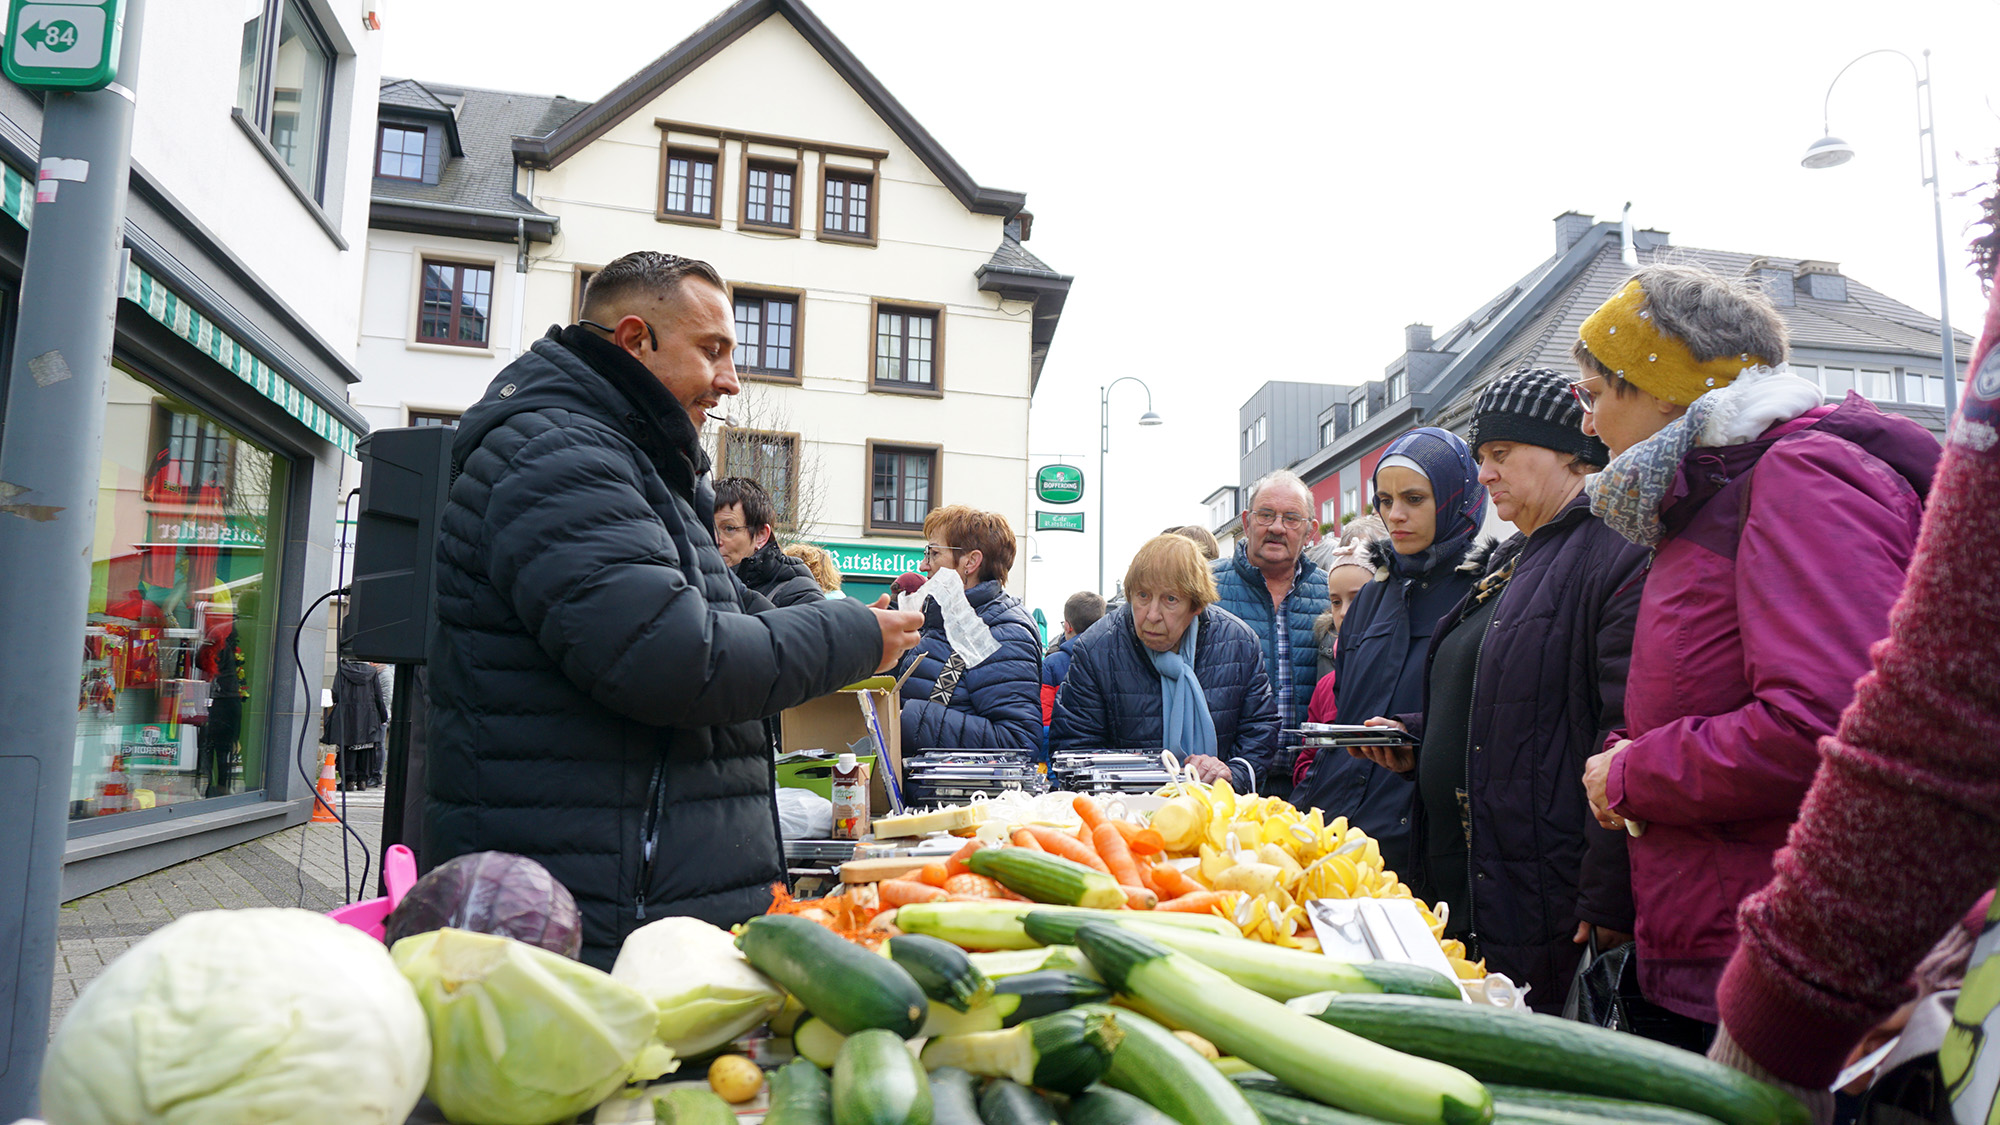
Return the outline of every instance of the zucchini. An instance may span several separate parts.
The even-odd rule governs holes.
[[[999,980],[996,992],[989,1000],[962,1013],[952,1012],[934,1000],[920,1036],[929,1037],[998,1030],[1082,1004],[1109,1000],[1111,993],[1101,982],[1066,972],[1047,971],[1017,975]]]
[[[1119,909],[1127,901],[1124,892],[1114,877],[1077,862],[1047,853],[1021,848],[985,848],[972,852],[963,862],[972,872],[995,879],[1004,886],[1037,902],[1105,909]]]
[[[929,1007],[927,1018],[917,1037],[925,1039],[1000,1030],[1004,1025],[999,1010],[990,1001],[961,1014],[936,1001],[932,1001]]]
[[[1246,1090],[1246,1097],[1267,1125],[1379,1125],[1376,1119],[1357,1115],[1302,1098],[1287,1096],[1262,1090]]]
[[[736,1117],[731,1105],[711,1090],[703,1087],[673,1087],[655,1097],[653,1104],[655,1125],[735,1125]]]
[[[994,985],[968,958],[965,952],[950,943],[925,935],[905,933],[888,939],[884,944],[884,950],[893,961],[905,969],[927,996],[963,1013],[992,995]]]
[[[1120,1010],[1115,1015],[1124,1034],[1103,1080],[1107,1085],[1137,1096],[1182,1125],[1260,1125],[1256,1114],[1241,1092],[1217,1068],[1161,1024],[1137,1013]]]
[[[1488,1085],[1495,1099],[1496,1119],[1554,1121],[1554,1113],[1569,1114],[1568,1121],[1587,1119],[1594,1122],[1628,1122],[1634,1125],[1720,1125],[1714,1117],[1671,1106],[1566,1092],[1499,1085]]]
[[[929,1077],[912,1056],[902,1037],[885,1029],[871,1028],[854,1033],[841,1047],[833,1070],[832,1097],[834,1125],[932,1125],[933,1103]]]
[[[929,1074],[933,1105],[932,1125],[983,1125],[977,1106],[977,1082],[971,1075],[957,1068],[941,1068]]]
[[[978,1106],[983,1125],[1060,1125],[1060,1121],[1055,1111],[1046,1100],[1022,1084],[1003,1078],[996,1078],[987,1083],[980,1096]]]
[[[820,1068],[801,1056],[773,1072],[769,1079],[769,1106],[764,1119],[766,1125],[832,1125],[831,1090],[829,1079]]]
[[[1244,939],[1220,937],[1206,932],[1152,924],[1149,916],[1141,915],[1117,924],[1139,928],[1154,940],[1225,974],[1237,983],[1280,1001],[1323,991],[1350,993],[1407,993],[1456,1000],[1463,999],[1458,986],[1446,976],[1419,966],[1380,961],[1351,964],[1319,954]],[[1022,923],[1029,938],[1051,944],[1073,941],[1077,928],[1090,919],[1080,914],[1037,910],[1026,915]]]
[[[1032,949],[968,953],[968,959],[990,979],[997,981],[1005,977],[1044,971],[1062,971],[1096,979],[1096,970],[1074,945],[1051,945]]]
[[[1394,1048],[1463,1068],[1482,1079],[1500,1083],[1670,1105],[1700,1113],[1732,1125],[1803,1125],[1811,1119],[1801,1104],[1778,1089],[1688,1051],[1627,1034],[1540,1014],[1412,997],[1380,996],[1331,996],[1318,1019]]]
[[[1175,1125],[1174,1120],[1140,1099],[1122,1091],[1099,1085],[1090,1088],[1072,1098],[1063,1115],[1064,1125]]]
[[[926,996],[908,972],[895,963],[850,942],[814,922],[791,915],[763,915],[747,920],[735,942],[751,964],[799,999],[805,1008],[840,1032],[850,1035],[868,1028],[882,1028],[907,1038],[920,1031],[927,1008]]]
[[[796,1053],[821,1069],[830,1069],[834,1064],[840,1049],[844,1044],[846,1037],[822,1020],[808,1014],[796,1027],[793,1034],[794,1049]]]
[[[956,1067],[975,1075],[1002,1078],[1063,1093],[1079,1093],[1103,1075],[1123,1035],[1113,1014],[1106,1007],[1086,1011],[1069,1010],[1031,1020],[1010,1029],[931,1039],[921,1053],[925,1068]]]
[[[787,993],[783,1004],[778,1013],[769,1018],[767,1025],[771,1033],[778,1036],[790,1036],[807,1014],[803,1005],[798,998]]]
[[[1011,901],[987,901],[965,902],[937,901],[906,905],[897,911],[896,926],[906,932],[928,934],[969,950],[1026,950],[1042,944],[1027,936],[1022,920],[1030,912],[1058,911],[1078,914],[1085,919],[1123,924],[1142,920],[1147,926],[1172,926],[1206,931],[1227,937],[1242,938],[1241,930],[1227,920],[1212,915],[1169,912],[1137,912],[1126,910],[1085,911],[1081,908],[1066,909]]]
[[[1087,923],[1076,932],[1077,941],[1111,987],[1166,1023],[1192,1031],[1323,1102],[1353,1112],[1411,1125],[1483,1125],[1492,1118],[1491,1097],[1481,1084],[1463,1071],[1384,1048],[1353,1034],[1322,1035],[1333,1028],[1235,982],[1186,955],[1174,952],[1135,929]]]

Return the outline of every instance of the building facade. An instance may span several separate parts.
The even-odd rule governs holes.
[[[69,793],[72,820],[62,890],[67,899],[305,820],[316,771],[299,761],[298,746],[316,747],[324,610],[302,621],[309,606],[333,585],[336,495],[344,462],[367,425],[350,404],[363,239],[373,130],[381,37],[359,0],[258,0],[229,9],[152,3],[144,14],[141,73],[120,78],[137,91],[125,245],[130,253],[117,310],[84,652],[49,657],[77,663],[79,722]],[[10,352],[40,149],[42,97],[0,80],[0,347]],[[310,687],[301,682],[290,653],[296,629]]]
[[[784,533],[832,550],[852,594],[869,599],[921,560],[923,515],[945,502],[1002,512],[1022,531],[1029,520],[1028,406],[1071,282],[1024,248],[1034,224],[1022,194],[978,186],[805,5],[789,0],[744,0],[593,103],[401,82],[383,85],[362,350],[370,378],[355,398],[376,425],[447,420],[479,397],[494,374],[550,325],[574,322],[587,279],[606,262],[635,249],[657,249],[712,262],[730,283],[744,391],[710,432],[717,476],[755,476],[774,494]]]

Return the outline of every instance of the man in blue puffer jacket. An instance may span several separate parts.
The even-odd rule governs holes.
[[[926,548],[923,566],[929,576],[948,569],[958,572],[969,603],[1000,649],[969,668],[964,657],[955,652],[936,601],[925,599],[923,638],[898,666],[897,675],[919,662],[902,689],[902,743],[907,753],[926,748],[1041,750],[1043,739],[1040,699],[1042,656],[1038,630],[1018,599],[1003,590],[1015,553],[1015,535],[1005,517],[956,504],[934,509],[925,519]]]
[[[1304,547],[1317,536],[1311,491],[1300,476],[1280,469],[1254,482],[1242,519],[1243,533],[1232,558],[1216,560],[1212,565],[1221,604],[1258,635],[1281,726],[1294,729],[1303,722],[1318,678],[1318,649],[1312,622],[1329,607],[1326,574],[1304,554]],[[1289,797],[1296,741],[1283,737],[1270,768],[1261,778],[1262,793]]]

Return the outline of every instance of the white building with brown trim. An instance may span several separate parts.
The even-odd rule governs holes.
[[[856,595],[869,597],[920,559],[923,515],[945,502],[1002,512],[1021,530],[1029,519],[1028,407],[1071,282],[1023,247],[1033,228],[1023,194],[979,186],[805,5],[794,0],[743,0],[593,103],[403,81],[384,81],[360,367],[370,375],[353,397],[377,427],[446,420],[478,398],[493,375],[551,325],[573,321],[582,287],[596,267],[632,249],[659,249],[712,262],[731,284],[745,393],[722,407],[729,421],[713,432],[718,473],[766,480],[794,534],[832,549]]]

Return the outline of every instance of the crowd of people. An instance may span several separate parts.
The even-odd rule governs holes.
[[[749,478],[711,479],[698,435],[706,410],[736,390],[722,282],[705,264],[640,252],[595,276],[579,324],[550,330],[463,419],[440,557],[441,657],[432,664],[429,860],[496,847],[541,858],[583,905],[587,960],[651,917],[690,913],[725,925],[753,913],[782,866],[771,824],[769,717],[874,671],[901,676],[905,747],[1060,751],[1171,750],[1194,777],[1281,798],[1357,825],[1473,955],[1522,984],[1534,1009],[1560,1012],[1586,959],[1625,948],[1624,1004],[1646,1032],[1801,1090],[1826,1120],[1834,1070],[1908,994],[1920,960],[1944,986],[1985,961],[1978,895],[2000,869],[1995,656],[2000,595],[1990,562],[1995,520],[1969,493],[1992,484],[1999,374],[1991,320],[1949,442],[1855,394],[1835,404],[1788,370],[1785,322],[1756,283],[1678,264],[1643,268],[1581,325],[1570,371],[1525,367],[1483,388],[1465,434],[1419,427],[1386,446],[1368,479],[1369,515],[1323,529],[1307,483],[1282,469],[1250,486],[1230,553],[1202,527],[1173,527],[1139,546],[1115,591],[1075,593],[1051,644],[1007,588],[1016,536],[1005,515],[950,504],[928,514],[922,569],[873,606],[845,597],[825,551],[780,541],[772,499]],[[1384,731],[1380,746],[1301,751],[1306,723],[1360,724]],[[1893,839],[1911,862],[1871,876],[1855,865]],[[1489,507],[1514,533],[1483,538]]]

